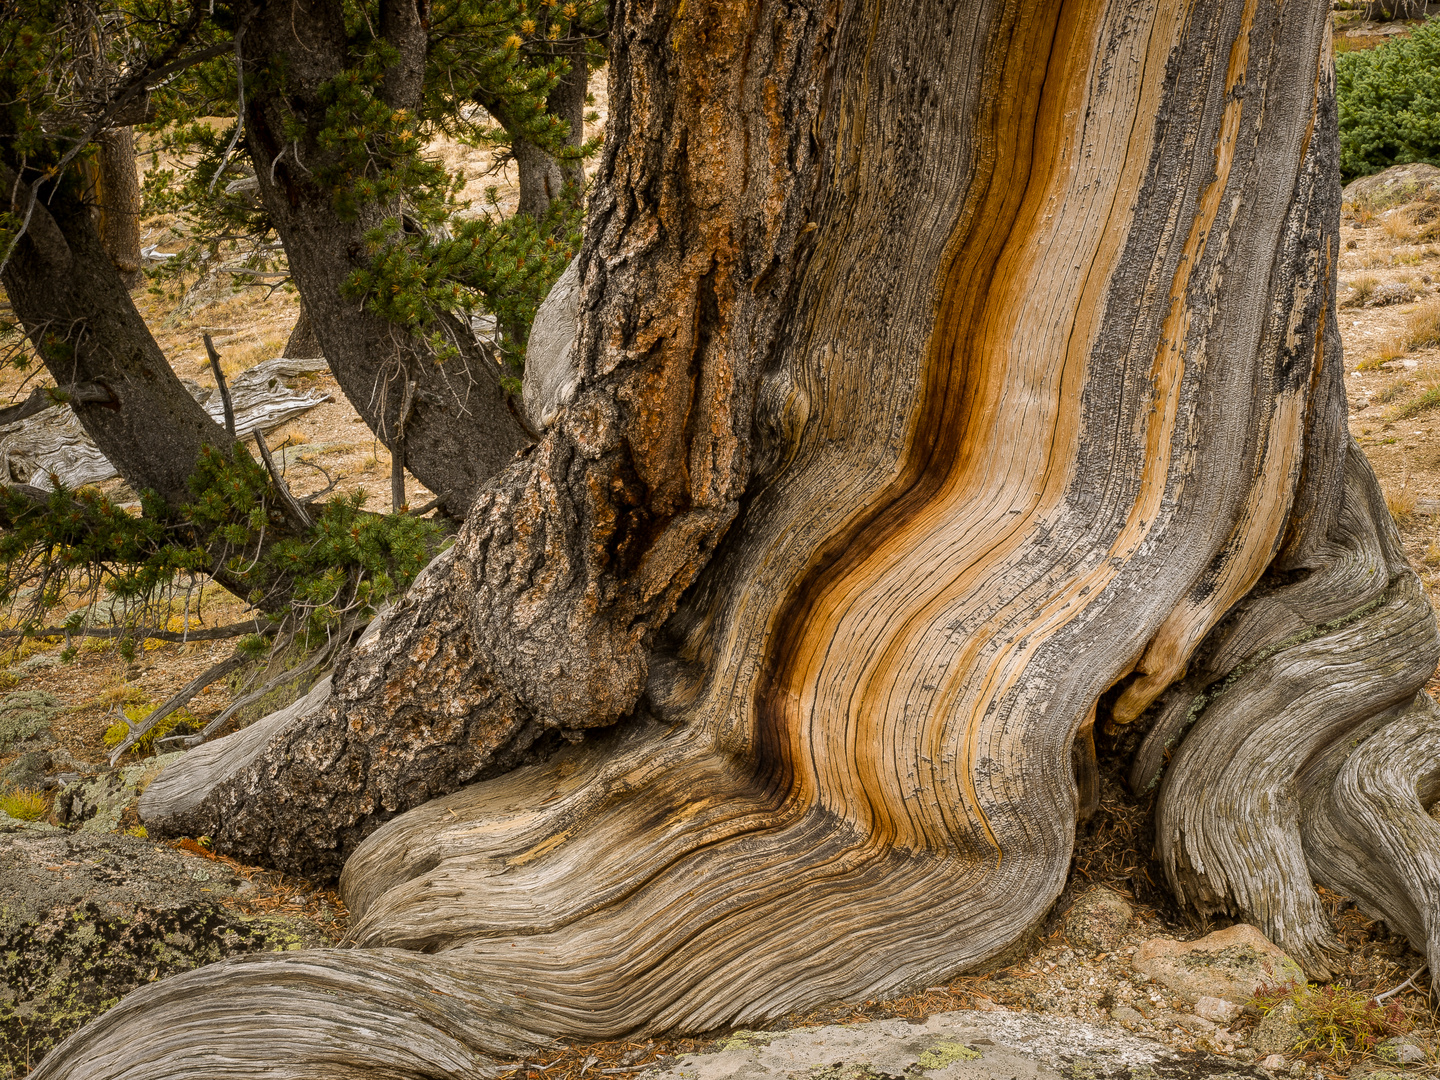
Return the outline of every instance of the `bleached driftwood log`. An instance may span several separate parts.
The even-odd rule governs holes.
[[[200,1076],[222,1058],[254,1076],[257,1039],[277,1039],[265,1076],[458,1075],[527,1040],[762,1023],[789,1010],[926,986],[995,956],[1044,916],[1066,881],[1080,802],[1071,754],[1092,725],[1156,727],[1158,741],[1181,740],[1164,774],[1158,825],[1181,897],[1250,912],[1318,970],[1326,960],[1291,789],[1319,751],[1420,689],[1437,641],[1365,461],[1348,441],[1335,304],[1339,185],[1327,4],[1261,0],[926,2],[900,20],[867,0],[825,4],[649,0],[615,6],[608,139],[578,270],[577,391],[543,435],[480,493],[452,550],[336,669],[330,701],[171,766],[141,806],[151,831],[205,831],[221,849],[340,878],[360,948],[266,961],[151,989],[46,1058],[37,1077]],[[314,1008],[333,1029],[374,1030],[380,976],[385,976],[384,1045],[342,1047],[294,1018]],[[1228,760],[1280,800],[1267,808],[1215,778]],[[469,787],[465,781],[523,760],[525,747],[560,738],[578,744]],[[1424,860],[1413,830],[1369,852],[1376,861]],[[1202,682],[1179,713],[1164,696],[1192,670]],[[195,998],[224,1023],[188,1026]]]
[[[51,490],[53,476],[70,488],[97,483],[117,475],[117,471],[90,438],[68,404],[59,404],[11,425],[0,426],[0,473],[11,481]],[[247,369],[230,381],[238,438],[244,438],[258,431],[271,431],[330,398],[326,393],[291,390],[283,380],[325,370],[324,360],[276,358]],[[216,422],[223,424],[223,411],[218,395],[192,382],[186,386]]]

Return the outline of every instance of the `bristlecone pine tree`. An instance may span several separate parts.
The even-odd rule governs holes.
[[[143,988],[52,1052],[35,1077],[463,1077],[547,1039],[760,1023],[786,1011],[925,985],[996,955],[1042,917],[1063,886],[1080,809],[1094,726],[1138,732],[1132,784],[1155,789],[1158,858],[1185,903],[1253,921],[1319,978],[1335,960],[1315,882],[1349,892],[1440,962],[1440,826],[1422,812],[1440,782],[1440,718],[1421,688],[1440,654],[1434,620],[1365,460],[1347,436],[1335,299],[1339,196],[1328,3],[1273,0],[920,0],[902,15],[870,0],[624,0],[613,7],[609,130],[581,260],[575,395],[546,433],[482,491],[457,542],[305,701],[172,765],[147,791],[141,810],[152,829],[209,834],[223,851],[317,874],[339,871],[356,947],[233,960]],[[490,780],[537,738],[555,731],[578,744]]]

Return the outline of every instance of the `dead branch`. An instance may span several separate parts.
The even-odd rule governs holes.
[[[124,740],[110,753],[109,764],[113,767],[122,755],[158,722],[185,705],[207,685],[251,662],[252,658],[238,651],[207,669],[185,686],[175,695],[155,709],[141,721],[131,726]]]

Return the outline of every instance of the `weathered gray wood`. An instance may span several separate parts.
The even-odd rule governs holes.
[[[12,479],[50,489],[52,474],[70,488],[101,482],[118,474],[116,469],[90,439],[69,404],[56,405],[18,422],[0,426],[0,469]],[[238,438],[277,428],[330,398],[328,394],[314,391],[293,391],[284,385],[283,379],[325,370],[324,360],[278,358],[263,362],[233,378],[230,385]],[[190,391],[218,424],[224,421],[223,402],[191,382]]]
[[[535,317],[527,344],[523,383],[523,400],[531,425],[538,431],[543,431],[553,423],[562,407],[572,400],[579,386],[580,376],[573,351],[580,297],[579,260],[574,258],[551,288]]]
[[[1426,956],[1432,971],[1440,970],[1440,824],[1425,810],[1440,794],[1440,707],[1423,691],[1403,706],[1383,713],[1347,738],[1335,741],[1302,775],[1302,836],[1306,860],[1316,881],[1355,898],[1362,909],[1407,937],[1416,951]]]

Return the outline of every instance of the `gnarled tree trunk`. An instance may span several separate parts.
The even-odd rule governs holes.
[[[338,666],[333,690],[173,765],[146,791],[141,813],[155,830],[204,830],[225,850],[322,873],[340,867],[357,948],[234,962],[143,989],[51,1054],[38,1076],[203,1076],[212,1063],[273,1076],[474,1075],[494,1057],[544,1039],[762,1022],[785,1011],[928,984],[997,954],[1044,914],[1064,884],[1080,802],[1070,756],[1094,724],[1145,726],[1136,781],[1163,784],[1157,823],[1163,861],[1182,898],[1255,920],[1320,975],[1328,938],[1310,876],[1342,884],[1373,863],[1364,900],[1435,953],[1434,834],[1415,820],[1437,727],[1427,704],[1407,708],[1436,661],[1435,621],[1399,549],[1369,466],[1347,437],[1334,304],[1339,192],[1326,4],[1261,0],[924,2],[901,18],[869,0],[837,4],[639,0],[614,9],[609,135],[581,264],[576,393],[538,443],[484,490],[456,544]],[[518,759],[546,728],[581,744],[439,799],[438,792]],[[1329,854],[1324,829],[1345,831],[1345,859]],[[1384,797],[1410,816],[1354,812]],[[371,1045],[336,1033],[384,1028]]]

